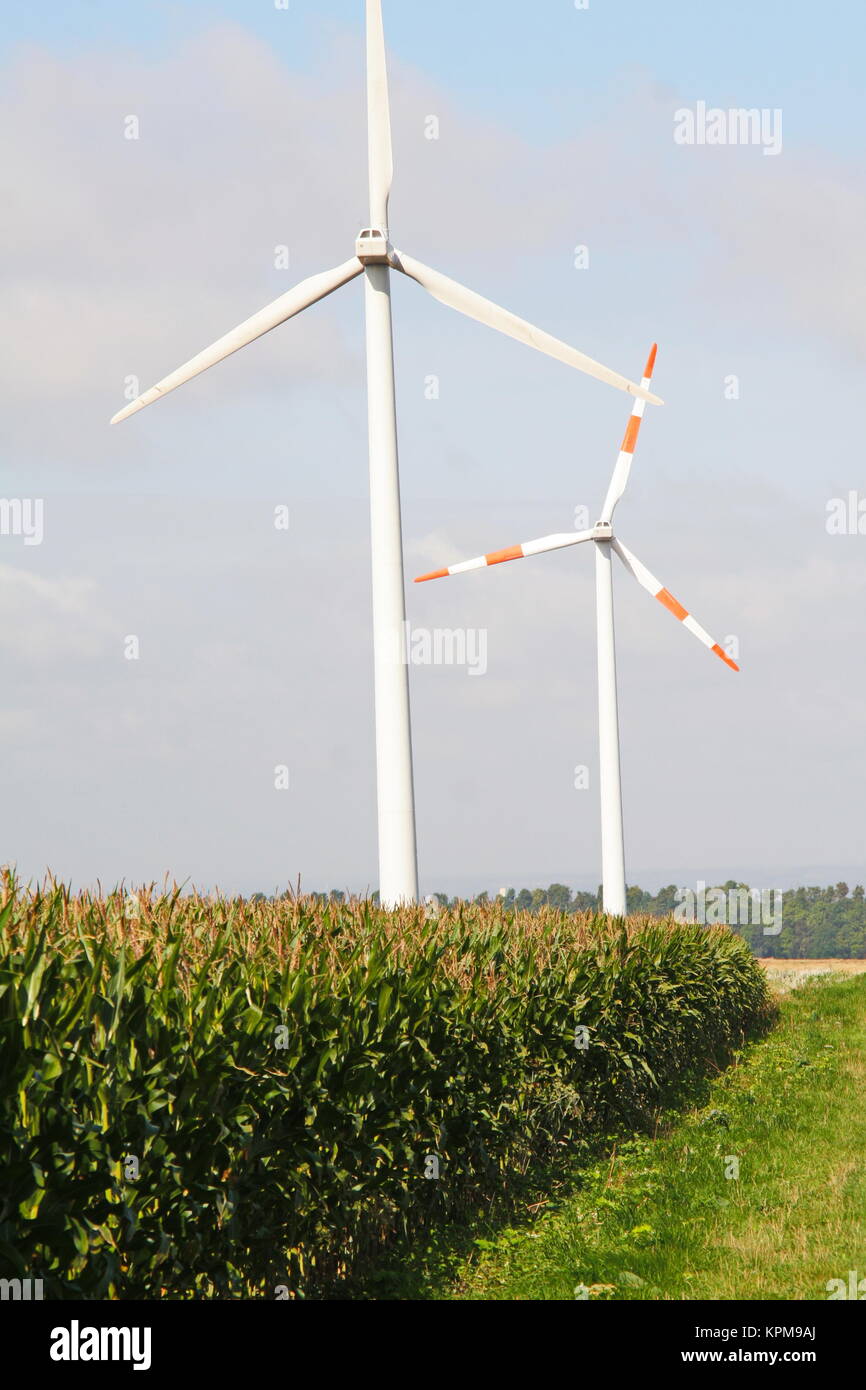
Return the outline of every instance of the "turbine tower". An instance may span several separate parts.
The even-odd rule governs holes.
[[[495,552],[419,577],[415,582],[419,583],[593,541],[595,545],[599,723],[599,761],[602,861],[603,907],[607,915],[625,917],[627,908],[621,778],[612,567],[613,551],[638,583],[684,624],[686,628],[736,672],[739,667],[689,613],[613,533],[614,511],[626,491],[655,364],[658,347],[653,346],[645,369],[642,384],[645,394],[634,406],[598,523],[591,531],[549,536],[501,551]]]
[[[645,401],[663,404],[640,386],[434,270],[395,249],[390,240],[388,211],[393,172],[389,95],[381,0],[366,0],[370,220],[357,237],[353,256],[339,267],[307,279],[160,381],[113,417],[112,424],[128,418],[362,275],[365,279],[370,484],[380,900],[387,907],[418,900],[418,884],[408,674],[405,652],[405,603],[390,284],[393,269],[421,284],[434,298],[464,314],[570,366]]]

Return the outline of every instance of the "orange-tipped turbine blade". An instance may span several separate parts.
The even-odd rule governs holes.
[[[646,405],[644,399],[638,399],[635,403],[616,464],[614,469],[602,512],[601,521],[607,523],[611,522],[616,506],[626,491]],[[646,365],[642,382],[642,389],[648,390],[653,377],[658,349],[657,344],[653,344]]]
[[[641,586],[654,597],[696,637],[728,666],[736,672],[740,669],[724,650],[680,603],[618,539],[613,539],[613,546],[625,566]]]
[[[416,578],[414,582],[421,583],[532,556],[535,555],[576,545],[592,539],[593,532],[581,532],[552,535],[500,551],[487,554]]]

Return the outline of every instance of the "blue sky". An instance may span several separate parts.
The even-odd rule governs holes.
[[[725,4],[697,4],[690,0],[591,0],[587,10],[577,10],[570,0],[546,0],[530,5],[518,0],[438,0],[435,6],[404,2],[385,5],[391,51],[458,90],[466,102],[489,115],[512,121],[541,141],[560,126],[559,103],[596,120],[596,98],[606,99],[611,79],[630,69],[643,69],[688,102],[703,98],[716,105],[783,107],[788,115],[786,137],[797,144],[827,143],[839,152],[861,152],[866,138],[862,116],[862,76],[859,60],[866,38],[866,10],[855,0],[833,0],[819,8],[810,0],[732,0]],[[335,26],[362,32],[361,0],[290,0],[289,10],[278,10],[267,0],[192,0],[177,4],[154,1],[121,7],[112,0],[63,0],[62,5],[6,5],[0,53],[35,42],[60,55],[95,48],[133,48],[139,54],[157,57],[182,40],[225,19],[273,44],[287,66],[304,69],[320,57],[324,38]]]
[[[8,793],[0,817],[0,858],[84,883],[176,877],[252,891],[302,876],[310,888],[376,883],[362,289],[359,282],[118,429],[107,428],[131,374],[145,387],[303,277],[344,260],[365,217],[362,4],[191,3],[6,7],[0,51],[7,212],[0,227],[0,283],[4,304],[1,496],[45,499],[45,544],[0,536],[0,735]],[[620,523],[624,539],[715,636],[739,638],[743,675],[734,678],[622,575],[617,586],[629,879],[647,884],[744,874],[763,887],[822,877],[863,881],[861,772],[866,754],[866,654],[861,640],[866,537],[827,535],[827,502],[866,485],[855,433],[866,353],[864,93],[855,69],[865,29],[862,6],[638,4],[386,3],[397,164],[391,219],[396,244],[631,376],[659,340],[658,386],[668,405],[649,414]],[[488,889],[553,878],[594,887],[599,855],[596,789],[574,791],[574,765],[595,765],[593,609],[589,557],[575,551],[438,586],[408,587],[415,627],[474,627],[488,633],[489,674],[425,667],[411,671],[423,886]],[[406,575],[573,525],[576,506],[599,506],[629,410],[625,397],[461,319],[394,277]],[[673,111],[696,102],[783,109],[784,151],[675,147]],[[292,512],[290,535],[275,539],[271,517],[278,502]],[[274,793],[273,767],[291,766],[292,793]],[[141,116],[141,140],[123,140],[123,118]],[[441,115],[441,140],[423,139],[427,113]],[[141,636],[141,661],[124,661],[127,634]],[[575,245],[590,246],[590,269],[574,268]],[[287,243],[291,269],[274,267],[274,246]],[[430,374],[440,378],[439,400],[424,397]]]

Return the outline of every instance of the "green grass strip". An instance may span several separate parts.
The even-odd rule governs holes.
[[[842,981],[812,981],[783,1000],[779,1025],[767,1038],[743,1050],[734,1066],[712,1082],[708,1103],[683,1118],[671,1117],[657,1137],[621,1141],[608,1157],[577,1177],[577,1191],[541,1212],[533,1224],[476,1242],[477,1252],[439,1297],[474,1300],[760,1300],[826,1300],[829,1280],[866,1277],[866,976]]]

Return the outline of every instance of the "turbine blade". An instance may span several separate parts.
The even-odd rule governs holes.
[[[189,381],[327,296],[362,273],[364,268],[356,257],[338,267],[307,279],[252,317],[244,322],[137,398],[113,417],[110,424],[120,422]]]
[[[495,565],[583,543],[593,538],[593,532],[583,532],[552,535],[501,551],[492,553],[416,578],[414,582],[419,583]]]
[[[381,0],[367,0],[366,12],[367,26],[368,135],[371,224],[374,228],[387,229],[389,200],[393,177],[393,159],[387,65]]]
[[[740,669],[736,664],[678,601],[617,538],[611,543],[627,569],[642,587],[654,597],[677,618],[682,622],[685,627],[728,666],[736,672]]]
[[[600,520],[604,523],[610,523],[617,505],[626,491],[645,409],[645,400],[637,400],[634,406],[618,458],[614,469]],[[653,344],[645,369],[642,381],[642,388],[648,390],[652,380],[657,354],[657,345]]]
[[[393,252],[393,266],[417,281],[436,299],[462,313],[595,378],[651,403],[660,405],[664,402],[640,386],[474,292],[401,252]]]

